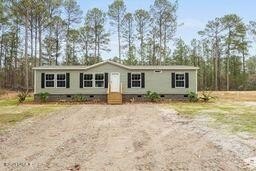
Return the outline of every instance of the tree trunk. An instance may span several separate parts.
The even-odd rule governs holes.
[[[118,16],[118,39],[119,53],[119,62],[121,63],[122,62],[121,59],[121,41],[120,28],[120,16]]]
[[[8,54],[7,49],[6,47],[4,50],[4,66],[5,80],[4,87],[7,88],[7,77],[8,79],[7,72],[8,72],[7,69],[7,52]],[[7,47],[7,45],[4,46]]]
[[[99,37],[98,35],[97,42],[97,52],[98,50],[97,54],[98,58],[97,61],[100,62],[100,42]]]
[[[56,49],[55,60],[55,64],[57,67],[58,63],[58,59],[59,45],[59,38],[58,31],[56,31]]]
[[[15,48],[16,48],[14,56],[14,78],[15,76],[14,82],[14,84],[15,90],[18,86],[19,81],[18,76],[18,72],[19,74],[18,69],[18,50],[19,34],[19,24],[17,21],[16,26],[15,41]]]
[[[71,62],[72,66],[75,62],[75,42],[73,41],[72,47],[73,45],[72,50],[72,64]]]
[[[70,26],[70,15],[68,16],[67,27],[66,42],[66,65],[69,65],[70,61],[70,49],[69,40]]]
[[[29,71],[28,64],[28,53],[27,55],[28,47],[28,29],[29,25],[28,21],[28,17],[26,14],[25,19],[25,55],[24,53],[25,57],[25,79],[26,89],[28,92],[29,88],[29,84],[28,75]]]
[[[143,51],[144,37],[143,28],[141,28],[141,32],[140,41],[140,52],[141,60],[141,64],[144,65],[144,58]]]
[[[18,56],[18,46],[19,34],[18,36],[19,30],[19,25],[20,24],[16,23],[16,35],[15,33],[16,37],[16,49],[14,59],[15,57],[14,62],[15,72],[17,70]]]
[[[97,54],[97,37],[98,35],[97,30],[97,26],[95,22],[94,24],[94,30],[95,28],[94,33],[94,63],[97,63],[97,57],[98,59]]]
[[[159,26],[159,65],[162,65],[162,20],[160,17],[160,20],[159,23],[160,21]]]
[[[42,28],[40,20],[38,23],[38,28],[39,32],[38,35],[39,33],[38,37],[39,41],[38,39],[39,43],[39,66],[42,66]]]
[[[33,39],[34,41],[33,36],[33,28],[32,17],[31,15],[30,27],[31,31],[30,29],[30,42],[31,40],[30,44],[31,42],[30,53],[30,59],[33,59]],[[31,79],[31,82],[30,82],[32,86],[34,83],[34,79]],[[31,78],[33,78],[33,72],[29,72],[31,73]]]
[[[245,79],[246,70],[245,65],[245,48],[243,45],[242,52],[242,60],[243,74],[243,79]],[[242,42],[244,42],[244,38],[242,38]]]
[[[218,89],[218,59],[216,55],[215,57],[215,91],[219,90]]]
[[[167,50],[167,27],[168,26],[164,25],[164,47],[163,51],[164,59],[163,58],[164,64],[165,64],[167,56],[166,54]]]
[[[220,90],[221,80],[221,58],[220,60],[221,56],[221,53],[219,47],[219,43],[218,46],[218,52],[217,50],[218,55],[217,58],[218,56],[217,65],[217,78],[218,84],[217,82],[218,86],[218,89],[216,90]]]
[[[36,18],[35,33],[35,37],[34,41],[35,45],[34,56],[34,67],[38,66],[37,65],[37,45],[38,41],[37,43],[38,35],[38,25],[37,18]]]
[[[12,41],[11,46],[10,52],[9,67],[9,77],[11,81],[11,87],[13,90],[14,86],[14,80],[15,80],[13,76],[14,72],[13,71],[13,67],[12,63],[14,54],[15,44],[15,35],[16,34],[12,33],[12,36],[11,43]]]
[[[33,58],[33,24],[32,17],[31,15],[30,26],[30,47],[31,45],[30,50],[30,56],[32,60]]]
[[[129,28],[128,42],[128,49],[130,54],[131,44],[131,40],[132,28],[132,24],[130,20],[128,21],[129,23],[128,22],[129,27],[128,30]]]
[[[152,62],[154,66],[156,63],[156,44],[155,39],[155,35],[153,32],[153,50],[152,59],[153,57]]]
[[[2,31],[1,40],[0,44],[1,42],[0,51],[0,72],[2,68],[2,63],[3,49],[3,29]],[[2,29],[2,28],[1,27],[1,29]]]
[[[230,85],[229,81],[230,82],[229,78],[230,66],[230,60],[229,62],[230,58],[230,46],[231,42],[230,44],[231,32],[229,28],[228,43],[227,55],[226,64],[226,82],[227,80],[226,85],[226,90],[229,91],[229,87],[230,86],[229,83]]]
[[[86,38],[85,47],[85,64],[88,65],[88,54],[89,56],[88,52],[89,54],[88,49],[88,38]]]
[[[214,69],[215,77],[214,75],[215,81],[214,80],[215,83],[215,91],[219,90],[218,89],[218,40],[217,35],[215,40],[216,42],[215,41],[214,56]]]

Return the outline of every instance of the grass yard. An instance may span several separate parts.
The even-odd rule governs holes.
[[[213,92],[212,95],[218,98],[212,102],[206,103],[200,103],[178,102],[174,102],[170,105],[181,114],[185,116],[195,118],[204,116],[209,117],[214,120],[213,124],[211,126],[217,127],[222,126],[226,127],[233,132],[249,132],[256,136],[256,92]]]
[[[13,95],[9,97],[0,98],[0,130],[7,126],[11,125],[28,118],[33,117],[41,117],[45,116],[54,111],[65,108],[66,107],[65,105],[51,104],[45,104],[41,105],[37,104],[26,104],[32,101],[33,101],[33,97],[27,97],[25,104],[21,104],[18,103],[18,99],[14,96]]]
[[[256,103],[256,91],[213,91],[211,94],[219,99],[225,100],[240,101],[255,101]],[[200,95],[200,92],[199,93]]]

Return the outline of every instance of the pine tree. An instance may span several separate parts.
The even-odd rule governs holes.
[[[92,44],[93,42],[94,56],[94,63],[100,62],[101,52],[102,51],[109,51],[108,46],[110,40],[109,39],[109,33],[106,32],[105,29],[106,14],[101,10],[97,8],[93,8],[93,9],[88,11],[86,15],[86,25],[89,30],[88,29],[90,36]],[[86,37],[89,38],[89,36]]]
[[[159,46],[159,64],[161,65],[164,58],[166,58],[168,44],[169,42],[173,37],[176,30],[177,25],[176,22],[177,18],[176,16],[177,6],[177,1],[173,3],[168,0],[155,0],[153,5],[151,7],[151,11],[153,22],[153,24],[155,24],[157,30],[157,37],[160,39],[158,40]]]
[[[214,65],[213,64],[214,76],[214,89],[217,90],[219,89],[220,81],[220,73],[221,65],[220,61],[222,48],[221,43],[223,36],[222,34],[225,29],[226,28],[222,25],[221,20],[220,18],[216,18],[213,20],[208,22],[204,31],[199,31],[199,34],[210,41],[211,41],[213,51],[212,52],[212,57]]]
[[[134,58],[136,59],[135,47],[134,42],[134,19],[132,14],[130,13],[126,13],[122,21],[122,35],[124,42],[124,49],[126,49],[126,55],[129,61]],[[133,59],[132,61],[134,61]]]
[[[140,62],[143,66],[145,63],[146,53],[145,51],[146,45],[145,41],[146,37],[147,32],[148,34],[148,30],[150,19],[150,17],[149,12],[146,11],[142,9],[138,9],[140,10],[136,10],[134,16],[136,24],[137,38],[139,40],[140,46],[139,55],[140,53]]]
[[[110,24],[116,27],[117,31],[118,42],[118,46],[119,62],[121,62],[121,23],[126,11],[126,7],[123,0],[114,0],[114,1],[110,6],[109,4],[108,15],[112,21],[111,22]]]
[[[69,41],[70,39],[70,33],[74,24],[76,24],[80,23],[81,19],[82,11],[80,10],[80,6],[78,5],[76,0],[65,0],[64,3],[65,14],[66,32],[66,54],[65,52],[66,58],[66,64],[69,65],[73,63],[71,62],[75,60],[71,58],[72,52],[71,46]]]

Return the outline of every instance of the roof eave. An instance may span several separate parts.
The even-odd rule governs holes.
[[[161,69],[161,68],[154,69],[144,68],[128,68],[128,67],[125,69],[132,70],[197,70],[200,68],[167,68],[169,69],[165,68]],[[81,70],[88,70],[92,68],[32,68],[32,70],[57,70],[55,71],[62,70],[74,70],[72,71]]]

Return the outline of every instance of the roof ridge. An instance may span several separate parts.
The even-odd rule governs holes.
[[[33,70],[48,69],[52,69],[56,70],[61,69],[86,69],[86,70],[97,67],[103,65],[107,63],[130,70],[152,70],[156,69],[161,70],[170,70],[175,69],[179,70],[186,69],[192,69],[194,70],[199,69],[198,67],[186,65],[127,65],[119,63],[114,61],[108,60],[91,65],[67,65],[51,66],[49,65],[45,66],[33,67]]]

